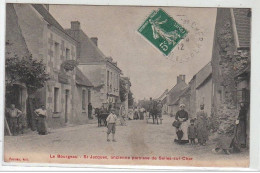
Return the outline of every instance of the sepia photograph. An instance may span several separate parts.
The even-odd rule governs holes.
[[[182,7],[166,6],[91,5],[6,3],[5,38],[5,78],[3,158],[5,163],[28,163],[99,165],[129,165],[207,167],[249,167],[250,138],[251,40],[251,8]]]

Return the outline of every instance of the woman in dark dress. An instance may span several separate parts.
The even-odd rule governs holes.
[[[236,122],[237,126],[236,134],[236,138],[241,148],[242,147],[246,147],[246,123],[247,113],[247,109],[244,103],[241,103],[240,105],[240,109],[238,117]]]
[[[139,119],[138,110],[136,107],[134,110],[134,115],[133,119],[136,120],[138,120]]]
[[[37,124],[38,128],[37,128],[39,136],[40,135],[46,135],[47,133],[47,128],[46,117],[47,113],[46,115],[46,110],[44,105],[42,105],[41,108],[40,108],[36,110],[35,109],[36,116],[37,114],[37,119],[38,123]]]
[[[197,112],[197,120],[196,124],[197,132],[198,143],[201,145],[205,146],[206,144],[207,139],[208,141],[208,116],[206,112],[204,110],[204,104],[203,104],[201,105],[200,106],[200,111]]]
[[[177,142],[182,144],[189,143],[188,136],[188,128],[189,124],[187,120],[189,119],[188,114],[188,112],[184,110],[185,106],[184,104],[180,104],[180,109],[176,114],[175,119],[180,122],[181,122],[181,124],[179,128],[176,128],[176,132],[177,136],[180,131],[184,132],[183,133],[183,135],[181,139],[175,140]]]

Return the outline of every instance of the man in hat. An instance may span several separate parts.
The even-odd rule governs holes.
[[[183,133],[183,135],[180,141],[178,138],[178,142],[183,143],[181,144],[188,143],[189,143],[188,136],[188,125],[189,125],[187,120],[189,119],[188,114],[187,110],[186,112],[185,110],[185,106],[184,104],[180,104],[179,108],[181,109],[176,113],[175,119],[180,122],[181,122],[181,123],[180,127],[176,129],[176,134],[178,134],[178,132],[182,131]]]
[[[107,122],[107,129],[108,127],[107,134],[107,139],[108,143],[110,141],[109,136],[109,135],[112,131],[112,141],[115,142],[116,142],[115,137],[114,139],[116,128],[117,115],[115,113],[115,109],[111,109],[111,112],[108,116],[106,120]]]
[[[18,109],[16,108],[14,104],[11,104],[10,107],[10,109],[8,109],[9,119],[10,125],[10,129],[13,134],[13,135],[17,135],[18,133],[18,117],[23,113]]]
[[[200,107],[200,111],[197,112],[197,119],[196,126],[197,132],[197,136],[199,144],[204,146],[205,145],[207,140],[208,140],[208,118],[207,114],[204,110],[204,104],[201,104]]]

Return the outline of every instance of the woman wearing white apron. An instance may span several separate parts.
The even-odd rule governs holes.
[[[129,109],[128,115],[128,119],[131,120],[133,120],[133,115],[134,117],[133,113],[134,115],[133,110],[134,109]]]
[[[178,143],[185,144],[185,143],[189,143],[188,136],[188,125],[189,127],[188,118],[188,112],[184,110],[185,106],[184,104],[180,104],[180,109],[176,114],[175,119],[180,122],[181,122],[181,124],[179,128],[176,128],[176,134],[177,136],[180,135],[180,134],[182,130],[182,137],[178,137],[178,138],[179,139],[174,141],[178,141]]]

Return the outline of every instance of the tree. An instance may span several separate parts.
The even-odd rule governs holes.
[[[37,60],[32,58],[32,56],[20,58],[18,56],[14,56],[6,59],[6,85],[7,87],[11,86],[16,82],[20,82],[25,84],[29,95],[32,94],[40,88],[44,87],[45,81],[49,80],[49,76],[46,72],[45,67],[42,60]]]
[[[34,105],[35,101],[33,101],[33,94],[39,89],[43,87],[44,87],[46,81],[49,80],[49,76],[46,72],[45,67],[42,60],[39,60],[33,59],[31,55],[30,56],[21,58],[16,55],[13,56],[6,59],[6,98],[7,96],[8,98],[8,93],[11,93],[13,85],[13,84],[18,83],[16,82],[22,83],[26,86],[28,95],[28,99],[29,107],[30,117],[34,117],[33,116]],[[31,122],[31,126],[32,130],[35,130],[35,122]]]
[[[120,97],[121,102],[124,102],[126,99],[127,93],[128,91],[127,90],[126,81],[120,78],[119,83],[120,87],[119,85],[120,89],[119,91]]]
[[[129,107],[132,107],[134,103],[133,92],[132,94],[131,89],[128,94],[128,103]]]

